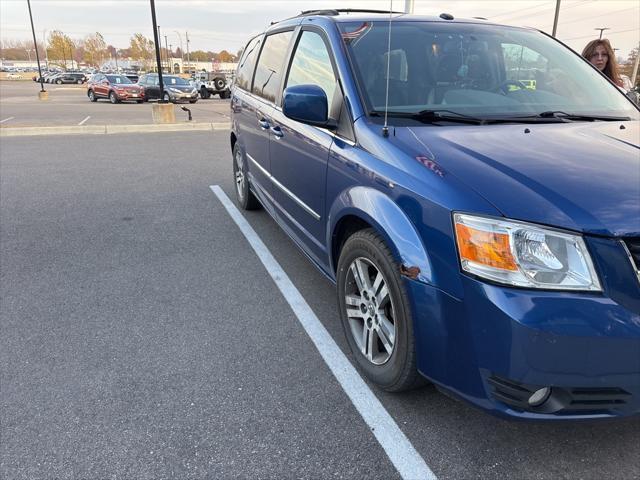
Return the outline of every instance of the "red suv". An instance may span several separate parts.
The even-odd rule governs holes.
[[[90,101],[95,102],[100,98],[108,98],[113,104],[128,100],[140,103],[144,102],[144,90],[136,84],[132,83],[130,79],[123,75],[113,74],[103,74],[99,73],[93,75],[88,84],[87,94]]]

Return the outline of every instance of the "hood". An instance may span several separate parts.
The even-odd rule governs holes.
[[[442,168],[457,177],[485,198],[507,217],[606,236],[640,236],[640,121],[625,122],[603,122],[519,125],[453,126],[444,127],[426,126],[396,128],[396,137],[414,149],[423,149]]]

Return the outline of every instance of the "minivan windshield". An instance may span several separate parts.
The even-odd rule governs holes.
[[[388,110],[390,117],[409,117],[423,122],[444,118],[470,123],[484,119],[538,119],[542,121],[579,120],[638,120],[638,111],[615,86],[583,59],[551,38],[539,32],[520,28],[471,23],[447,23],[419,21],[393,21],[391,28],[391,48],[388,48],[389,22],[340,22],[339,27],[366,107],[372,116],[379,116],[385,111],[388,61],[389,65]]]
[[[168,85],[177,85],[181,86],[188,85],[190,84],[184,79],[180,77],[170,76],[164,76],[163,74],[163,82]]]

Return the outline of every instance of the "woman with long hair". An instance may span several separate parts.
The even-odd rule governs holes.
[[[581,55],[590,62],[613,82],[620,87],[623,87],[623,83],[619,73],[618,67],[613,49],[608,39],[596,39],[589,42],[584,49]]]

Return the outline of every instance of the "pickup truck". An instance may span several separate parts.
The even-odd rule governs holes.
[[[193,77],[190,83],[198,90],[201,98],[206,99],[213,95],[217,94],[222,99],[230,98],[230,89],[224,74],[217,72],[196,72]]]

